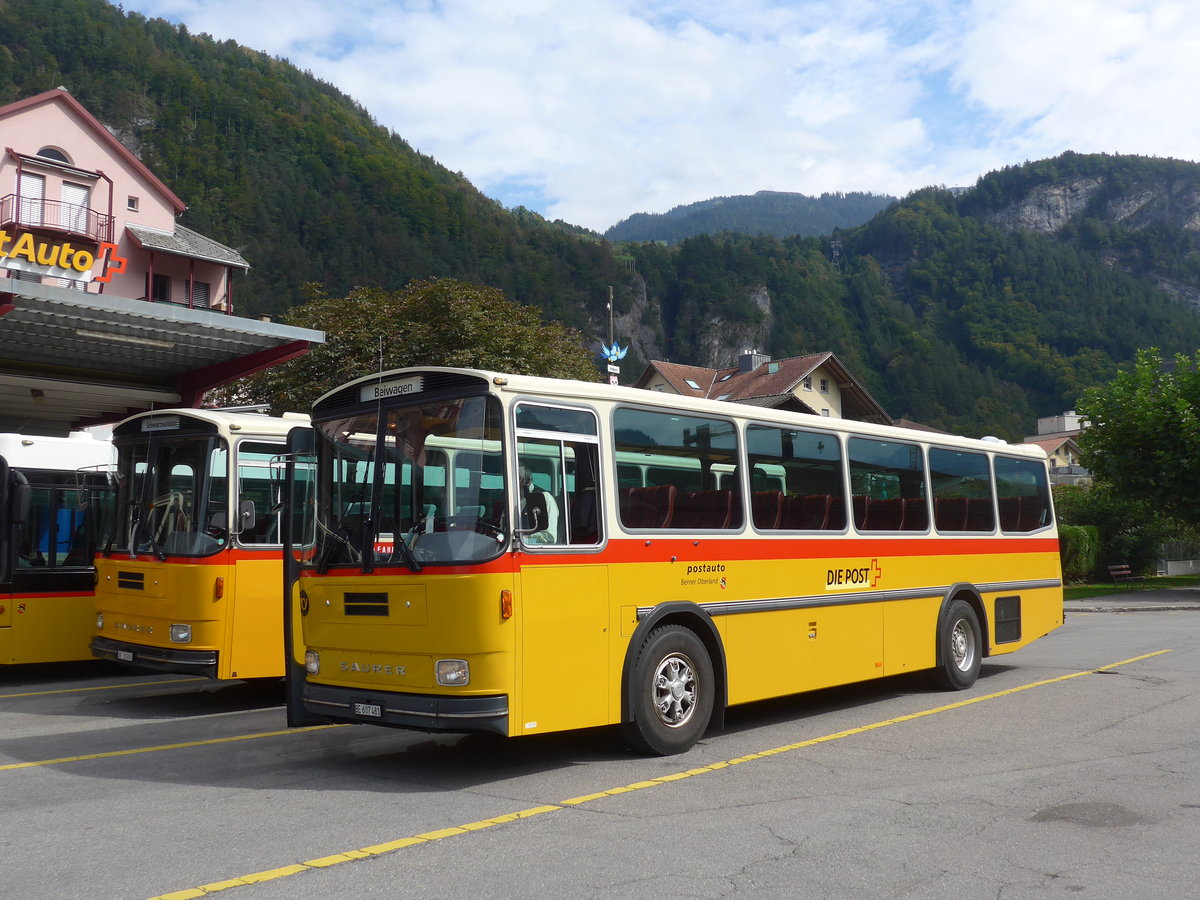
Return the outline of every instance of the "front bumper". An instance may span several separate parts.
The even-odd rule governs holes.
[[[428,732],[451,732],[508,735],[508,699],[506,695],[460,697],[367,690],[322,685],[305,682],[302,691],[302,702],[308,712],[319,716],[359,723],[367,723]]]
[[[217,678],[218,651],[214,650],[182,650],[147,646],[95,636],[89,644],[94,657],[145,670],[164,672],[201,675],[212,678]]]

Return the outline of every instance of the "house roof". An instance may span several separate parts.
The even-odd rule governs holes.
[[[1043,435],[1032,439],[1026,439],[1024,443],[1038,446],[1045,450],[1048,455],[1053,453],[1069,443],[1078,451],[1078,447],[1074,439],[1074,435],[1070,434],[1061,434],[1048,437]]]
[[[723,400],[768,408],[790,407],[813,413],[818,412],[795,393],[803,380],[823,365],[842,391],[843,417],[863,421],[891,424],[891,418],[831,351],[773,361],[766,361],[744,373],[736,366],[720,369],[691,366],[652,360],[634,387],[645,387],[656,372],[681,395]]]
[[[894,420],[892,424],[896,426],[930,433],[949,434],[949,432],[911,420],[904,418],[899,418]]]
[[[137,245],[145,249],[159,251],[217,263],[245,270],[250,268],[248,262],[235,250],[176,223],[173,232],[167,232],[149,227],[126,224],[126,230]]]
[[[1082,430],[1071,430],[1073,431],[1051,432],[1043,433],[1027,436],[1024,440],[1025,443],[1032,443],[1036,441],[1040,441],[1063,438],[1069,438],[1073,439],[1077,438],[1082,434]]]
[[[662,361],[652,361],[634,386],[645,388],[651,375],[656,372],[674,388],[681,395],[704,398],[708,396],[708,391],[712,384],[717,370]]]
[[[810,414],[816,414],[816,411],[810,405],[805,403],[793,394],[778,394],[733,401],[746,405],[764,408],[786,408]]]
[[[177,214],[182,212],[187,208],[185,203],[176,195],[96,118],[66,91],[59,88],[5,105],[0,108],[0,118],[7,117],[28,109],[49,103],[59,103],[79,118],[94,132],[98,139],[154,186],[174,207]]]

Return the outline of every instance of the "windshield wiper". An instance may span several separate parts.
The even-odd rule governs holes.
[[[317,569],[322,575],[326,572],[331,564],[335,551],[343,547],[347,551],[346,556],[350,562],[358,562],[362,559],[359,549],[354,546],[348,528],[340,523],[332,529],[318,519],[316,523],[321,545],[314,562]]]
[[[132,522],[129,535],[129,556],[132,560],[138,555],[139,535],[143,528],[143,520],[139,518]],[[145,527],[147,542],[155,556],[161,561],[166,559],[165,551],[154,538],[152,527]]]
[[[156,538],[152,527],[147,527],[146,532],[149,545],[151,550],[157,558],[161,561],[165,560],[167,556],[165,550],[160,544]]]
[[[394,542],[393,551],[393,556],[396,549],[399,548],[404,563],[412,572],[417,573],[422,572],[422,567],[412,550],[408,545],[407,540],[408,536],[414,533],[418,523],[416,523],[410,531],[398,540]]]

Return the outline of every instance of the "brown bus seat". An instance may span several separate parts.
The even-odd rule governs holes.
[[[628,528],[665,528],[671,524],[678,492],[674,485],[667,485],[640,487],[635,486],[619,489],[619,507],[622,524]]]
[[[674,513],[669,527],[688,529],[722,529],[731,527],[734,494],[731,490],[718,489],[716,490],[688,491],[679,493],[676,500]]]
[[[782,527],[795,530],[823,530],[828,527],[829,515],[832,498],[828,495],[792,495],[785,498],[782,519]]]
[[[766,530],[778,529],[780,527],[784,496],[781,491],[776,490],[754,491],[751,497],[752,516],[755,527]]]

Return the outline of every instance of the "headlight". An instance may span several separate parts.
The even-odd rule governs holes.
[[[172,624],[169,629],[169,637],[170,641],[178,643],[190,643],[192,639],[192,626],[188,624]]]
[[[314,650],[307,650],[305,653],[305,669],[308,674],[318,675],[320,671],[320,665],[319,652]]]
[[[104,616],[103,612],[97,612],[96,617],[96,627],[97,631],[103,630],[104,624]]]
[[[469,683],[470,678],[468,661],[460,659],[443,659],[436,662],[436,677],[438,684],[445,686],[462,686]]]

